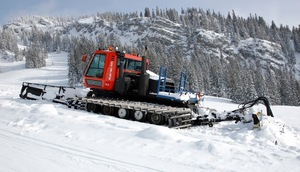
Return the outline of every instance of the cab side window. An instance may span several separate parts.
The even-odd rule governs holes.
[[[141,71],[142,62],[140,61],[138,61],[130,59],[126,59],[125,65],[124,69],[130,70]]]

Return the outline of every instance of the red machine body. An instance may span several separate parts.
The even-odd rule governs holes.
[[[84,74],[83,81],[85,87],[98,90],[114,91],[116,83],[116,79],[120,77],[120,52],[107,50],[96,50],[93,55],[89,62]],[[141,57],[135,55],[127,54],[122,53],[124,58],[124,66],[123,73],[131,74],[140,75],[142,66],[142,57]],[[146,64],[146,68],[149,69],[149,61],[147,58]]]

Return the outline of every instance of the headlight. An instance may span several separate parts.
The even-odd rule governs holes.
[[[88,85],[98,86],[102,86],[102,81],[94,80],[87,80],[85,81],[89,84]]]

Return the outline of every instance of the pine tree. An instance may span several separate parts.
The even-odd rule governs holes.
[[[294,105],[299,106],[300,106],[300,95],[299,97],[300,93],[300,81],[295,80],[294,85],[293,87],[295,91],[294,92],[295,98],[296,96],[294,103]]]
[[[221,65],[220,59],[217,57],[212,57],[211,60],[211,64],[209,64],[210,68],[210,74],[211,72],[210,79],[211,90],[214,94],[221,95],[225,93],[222,93],[224,89],[223,79],[224,79],[223,73],[223,69]]]
[[[69,68],[68,71],[69,85],[73,86],[79,83],[82,83],[82,79],[83,73],[86,67],[86,64],[83,62],[81,60],[84,53],[87,53],[90,58],[92,54],[96,48],[95,43],[92,41],[84,37],[80,37],[82,38],[72,38],[71,40],[72,44],[70,50],[70,51],[68,54],[68,64]]]
[[[244,81],[245,92],[243,100],[244,102],[250,99],[251,100],[252,100],[258,97],[257,91],[256,91],[255,87],[254,76],[255,76],[253,71],[249,69],[245,69],[245,75],[246,77]]]
[[[151,17],[150,9],[147,7],[145,8],[144,17]]]
[[[3,50],[4,48],[4,41],[2,37],[2,31],[0,27],[0,50]]]
[[[274,21],[272,21],[270,30],[269,34],[270,32],[270,37],[271,41],[276,42],[280,42],[279,30]]]
[[[14,52],[15,54],[15,61],[23,61],[23,56],[21,51]]]
[[[280,82],[277,80],[275,72],[269,67],[266,70],[266,75],[265,77],[267,89],[268,91],[267,96],[270,99],[271,103],[276,104],[281,104],[281,96],[279,91],[280,87]]]
[[[294,48],[296,52],[300,53],[300,34],[299,36],[295,28],[293,26],[292,33],[292,39],[294,44]]]
[[[293,91],[291,85],[292,81],[291,83],[290,77],[287,76],[289,76],[288,73],[287,69],[285,67],[284,71],[279,71],[279,76],[280,86],[279,88],[280,92],[281,104],[286,105],[290,104],[291,102],[292,104],[292,95]]]
[[[257,93],[258,97],[263,96],[267,96],[268,92],[266,83],[265,78],[262,72],[262,68],[260,63],[258,60],[256,63],[256,67],[253,66],[251,70],[255,71],[253,76],[254,80],[255,89]]]
[[[0,37],[0,50],[6,50],[16,53],[14,54],[18,53],[19,49],[17,44],[17,40],[13,33],[10,29],[6,29],[1,33],[0,31],[1,36]]]
[[[66,36],[63,36],[61,43],[61,50],[64,51],[69,52],[70,46],[71,42],[70,44],[71,41],[69,37],[65,35]]]
[[[255,30],[257,30],[257,37],[260,39],[268,40],[268,27],[264,19],[262,18],[264,17],[259,16],[258,19],[257,24],[258,22],[257,27],[259,27]]]
[[[57,31],[54,35],[53,40],[53,51],[57,51],[55,52],[59,53],[61,48],[60,49],[61,45],[61,40],[60,35]]]
[[[44,52],[46,51],[43,51],[38,42],[34,42],[28,49],[25,56],[26,60],[25,63],[26,68],[38,68],[46,66],[46,58],[49,56]]]

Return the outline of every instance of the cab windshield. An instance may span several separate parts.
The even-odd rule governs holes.
[[[94,77],[102,78],[103,76],[104,67],[106,58],[106,55],[104,54],[96,54],[92,62],[91,63],[89,70],[88,68],[87,76]]]

